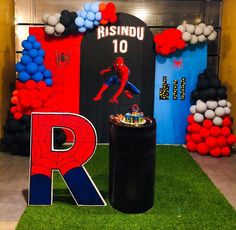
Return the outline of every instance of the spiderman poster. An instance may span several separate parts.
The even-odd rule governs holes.
[[[118,23],[108,26],[100,26],[95,30],[86,34],[81,42],[80,91],[80,113],[91,121],[94,125],[98,134],[98,142],[103,143],[108,143],[108,118],[110,114],[125,113],[131,105],[136,103],[140,105],[143,113],[153,116],[154,90],[155,60],[155,54],[153,46],[153,34],[144,22],[134,16],[122,13],[118,13]]]

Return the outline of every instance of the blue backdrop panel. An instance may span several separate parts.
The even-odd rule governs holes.
[[[179,51],[172,55],[166,57],[159,55],[156,58],[155,87],[154,110],[154,116],[157,121],[157,144],[185,144],[186,125],[187,125],[186,119],[189,113],[190,101],[191,92],[195,89],[198,75],[207,67],[207,44],[197,44],[199,45],[190,46],[183,51]]]

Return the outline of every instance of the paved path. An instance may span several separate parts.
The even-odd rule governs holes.
[[[0,152],[0,230],[11,230],[15,229],[16,225],[22,214],[26,206],[26,202],[25,198],[26,190],[28,186],[28,166],[29,158],[25,157],[13,156],[9,154]]]
[[[190,154],[193,158],[212,181],[215,185],[224,195],[226,199],[230,202],[232,206],[236,209],[236,154],[233,154],[231,157],[215,158],[208,156],[202,156],[196,153],[192,153]]]

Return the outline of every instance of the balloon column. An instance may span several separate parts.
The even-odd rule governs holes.
[[[110,2],[106,4],[104,3],[94,2],[96,3],[86,3],[82,10],[75,12],[71,12],[67,10],[60,11],[62,13],[57,13],[53,15],[45,14],[43,15],[42,20],[45,25],[45,34],[52,35],[58,37],[65,35],[83,33],[94,28],[95,27],[101,25],[105,25],[109,23],[114,23],[117,21],[116,8],[114,4]]]
[[[23,55],[20,61],[16,65],[16,71],[19,73],[17,82],[16,80],[15,90],[12,92],[11,105],[10,111],[4,127],[4,135],[2,140],[3,148],[14,154],[23,155],[29,155],[30,147],[30,116],[32,112],[53,111],[52,106],[49,100],[53,95],[52,80],[52,75],[51,71],[47,70],[44,65],[44,57],[45,53],[40,44],[34,36],[30,36],[22,42],[23,49],[22,53]],[[55,146],[59,146],[65,142],[66,138],[64,131],[61,129],[54,133]]]
[[[211,41],[215,40],[217,36],[217,32],[215,31],[213,26],[202,23],[198,25],[187,24],[185,21],[183,24],[178,26],[176,29],[172,28],[173,29],[167,29],[160,33],[157,33],[154,38],[154,41],[156,45],[156,53],[165,56],[167,56],[174,53],[178,50],[183,50],[186,46],[191,45],[195,45],[198,43],[202,43],[207,41]]]
[[[227,89],[221,83],[216,74],[206,69],[203,73],[199,75],[197,85],[197,89],[193,91],[191,97],[193,104],[190,108],[190,114],[187,119],[188,123],[187,129],[186,142],[187,149],[191,152],[197,152],[202,155],[206,155],[209,154],[214,157],[226,156],[230,156],[231,150],[232,145],[236,143],[236,137],[232,133],[232,121],[230,117],[231,109],[231,103],[227,99]]]

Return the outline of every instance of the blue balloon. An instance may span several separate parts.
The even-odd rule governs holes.
[[[32,62],[32,59],[27,55],[25,55],[21,57],[21,63],[25,65],[30,64],[28,63]]]
[[[88,12],[87,17],[88,20],[93,21],[94,21],[95,18],[95,14],[92,12]]]
[[[79,17],[76,18],[75,23],[78,27],[83,27],[84,26],[84,22],[85,23],[83,18],[79,16]]]
[[[101,12],[97,12],[95,16],[95,18],[98,22],[99,21],[102,19],[102,15]]]
[[[25,39],[22,43],[22,47],[27,50],[33,49],[32,48],[32,44],[26,40]]]
[[[44,78],[51,78],[52,76],[52,74],[50,70],[45,70],[43,74],[44,76]]]
[[[83,33],[87,31],[86,27],[81,27],[77,30],[81,33]]]
[[[99,5],[97,3],[93,3],[90,8],[90,9],[93,13],[97,13],[99,10]]]
[[[33,48],[35,49],[39,49],[37,50],[41,49],[41,43],[40,43],[36,41],[36,42],[33,43]]]
[[[35,61],[33,62],[40,66],[41,65],[43,64],[44,60],[41,56],[36,57],[33,61]]]
[[[45,78],[45,82],[47,86],[52,86],[53,82],[51,78],[47,78],[46,80]]]
[[[38,52],[38,55],[42,57],[46,56],[45,55],[45,51],[42,49],[41,48]]]
[[[31,79],[31,77],[27,72],[23,71],[21,73],[20,72],[18,77],[21,82],[25,82]]]
[[[16,71],[20,73],[21,72],[25,70],[25,66],[20,62],[19,61],[16,65]]]
[[[38,68],[38,72],[44,72],[45,68],[45,66],[44,65],[40,65]]]
[[[87,17],[87,12],[84,10],[83,9],[80,13],[80,17],[82,17],[84,19],[88,18]]]
[[[38,70],[38,66],[34,63],[32,62],[26,65],[26,70],[29,74],[33,74],[37,72]]]
[[[32,58],[34,58],[38,56],[38,51],[36,49],[33,49],[29,50],[29,56]]]
[[[93,22],[89,21],[90,20],[85,20],[85,27],[89,29],[92,29],[93,27]]]
[[[100,23],[100,22],[96,20],[92,23],[94,23],[94,26],[98,26]]]
[[[23,56],[24,55],[28,55],[28,50],[27,52],[24,48],[22,51]]]
[[[36,72],[38,73],[35,73],[32,77],[33,80],[37,82],[41,81],[42,79],[43,81],[43,74],[40,72]]]
[[[30,36],[29,35],[27,39],[30,43],[34,43],[36,40],[35,36],[31,35]]]
[[[85,6],[84,7],[85,11],[89,12],[91,7],[91,3],[87,3],[83,5]]]

